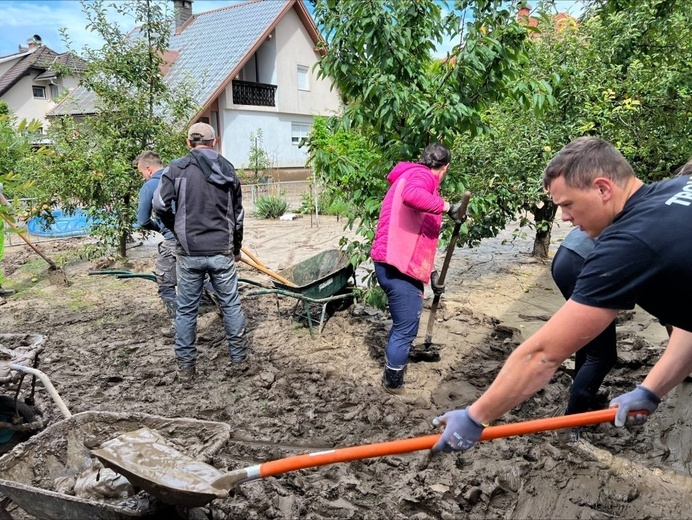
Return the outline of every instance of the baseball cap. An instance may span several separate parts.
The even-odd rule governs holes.
[[[210,141],[216,138],[215,133],[213,128],[208,124],[199,122],[191,125],[188,131],[188,139],[191,141]]]

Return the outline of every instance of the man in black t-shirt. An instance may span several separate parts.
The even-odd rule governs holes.
[[[545,325],[512,353],[491,385],[481,397],[467,408],[449,412],[435,419],[433,424],[446,426],[441,438],[433,449],[437,451],[466,450],[475,444],[487,424],[523,402],[548,383],[560,364],[605,329],[621,309],[631,309],[637,304],[673,328],[666,350],[642,383],[633,390],[612,400],[609,406],[618,408],[614,425],[641,424],[647,419],[645,413],[629,417],[627,412],[641,410],[653,414],[663,396],[692,372],[692,314],[685,303],[692,291],[692,179],[687,175],[648,185],[636,178],[630,165],[610,143],[594,137],[583,137],[569,143],[553,159],[544,173],[543,181],[553,200],[562,210],[562,220],[570,222],[598,240],[592,252],[587,257],[571,297]]]

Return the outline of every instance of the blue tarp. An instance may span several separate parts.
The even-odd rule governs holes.
[[[69,215],[64,214],[62,210],[52,210],[52,214],[54,222],[50,223],[43,218],[35,217],[27,221],[27,230],[32,234],[38,236],[58,238],[84,236],[90,233],[93,221],[86,213],[81,210],[76,210],[73,214]]]

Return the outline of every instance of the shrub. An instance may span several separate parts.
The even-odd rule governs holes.
[[[266,219],[273,219],[278,218],[285,213],[288,208],[288,201],[280,192],[279,194],[269,195],[258,198],[256,202],[256,208],[254,214],[255,217]]]

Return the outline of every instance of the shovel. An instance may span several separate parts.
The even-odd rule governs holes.
[[[103,464],[124,476],[134,485],[143,489],[153,496],[168,504],[189,507],[200,507],[217,498],[226,498],[231,490],[240,483],[279,475],[293,471],[337,463],[413,452],[432,448],[440,438],[439,434],[337,449],[288,457],[223,473],[212,466],[198,462],[168,445],[147,442],[160,436],[151,430],[139,431],[124,434],[103,444],[100,448],[91,451]],[[616,407],[603,410],[541,419],[484,428],[480,441],[542,432],[551,430],[584,426],[614,421]],[[144,448],[134,449],[137,442],[143,443]],[[646,413],[637,410],[628,415]]]
[[[440,357],[439,353],[440,345],[436,345],[432,343],[432,335],[437,311],[441,297],[439,294],[435,294],[433,300],[430,311],[424,343],[413,347],[409,353],[409,357],[412,362],[421,361],[439,361]],[[461,226],[466,219],[466,213],[471,194],[468,191],[463,194],[462,202],[457,214],[457,219],[460,223],[456,223],[449,243],[447,249],[442,268],[439,273],[438,282],[442,286],[444,283],[447,272],[455,247],[460,232]]]
[[[43,253],[26,237],[24,232],[18,228],[15,224],[10,221],[6,215],[0,213],[0,217],[14,230],[15,230],[22,240],[28,245],[42,258],[49,264],[48,274],[50,282],[55,285],[62,285],[69,286],[65,273],[57,264]]]
[[[243,249],[241,251],[251,258],[241,257],[241,261],[250,266],[264,273],[285,285],[292,287],[296,287],[296,284],[282,276],[272,271],[265,266],[257,259],[245,250]]]

